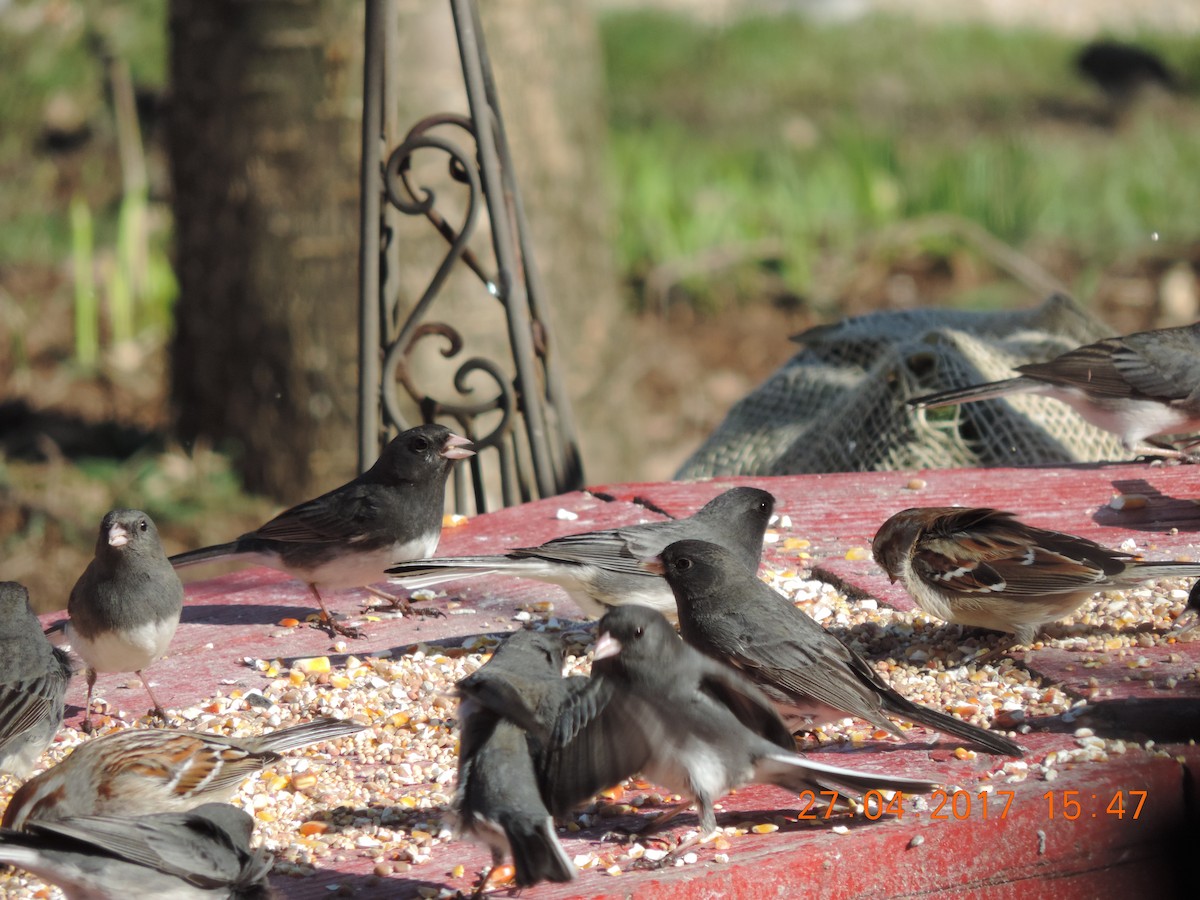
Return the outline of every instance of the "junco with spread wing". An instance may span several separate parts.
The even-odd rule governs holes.
[[[220,559],[237,559],[282,570],[307,583],[320,608],[323,622],[334,632],[360,637],[359,631],[335,623],[325,606],[321,591],[366,587],[383,579],[385,570],[396,563],[428,556],[435,551],[441,535],[446,480],[455,461],[475,455],[470,441],[435,423],[411,428],[392,439],[371,468],[343,486],[286,510],[259,528],[231,542],[177,554],[170,561],[177,568]]]
[[[713,805],[723,795],[748,783],[769,783],[795,792],[827,790],[826,785],[837,785],[859,792],[877,788],[927,793],[936,786],[931,781],[857,771],[818,763],[795,752],[792,736],[767,698],[750,682],[733,669],[707,657],[684,642],[663,615],[646,606],[628,605],[616,608],[601,619],[588,688],[572,695],[559,715],[544,768],[545,794],[553,811],[565,811],[595,792],[639,771],[650,780],[688,799],[686,803],[651,823],[654,827],[690,803],[697,805],[702,833],[709,834],[717,827]]]
[[[559,537],[540,546],[513,550],[503,555],[428,559],[388,569],[407,587],[424,587],[459,578],[498,572],[550,582],[563,588],[588,617],[599,617],[615,606],[632,603],[651,606],[674,620],[676,603],[666,582],[640,568],[640,559],[658,554],[668,543],[687,538],[704,539],[730,548],[749,568],[757,568],[762,551],[764,534],[774,507],[774,497],[766,491],[742,486],[722,493],[690,517]]]
[[[1108,549],[1085,538],[1038,528],[1018,522],[1013,513],[986,508],[929,507],[908,509],[891,516],[873,537],[872,555],[893,582],[901,581],[917,605],[927,613],[948,622],[1012,633],[1014,639],[988,656],[1012,646],[1032,644],[1042,626],[1068,616],[1097,591],[1132,587],[1148,580],[1165,577],[1200,577],[1200,563],[1142,561],[1125,552]]]
[[[63,761],[26,782],[16,791],[5,810],[0,826],[20,830],[30,822],[44,822],[85,815],[136,815],[161,812],[183,812],[206,803],[227,800],[244,780],[280,759],[283,752],[321,741],[331,740],[359,732],[366,726],[351,721],[323,718],[258,736],[237,738],[191,731],[155,729],[130,729],[101,736],[78,746]]]
[[[867,721],[900,737],[903,733],[887,716],[896,716],[978,744],[991,752],[1019,756],[1022,750],[1008,738],[977,727],[946,714],[909,701],[886,683],[869,663],[764,582],[721,547],[701,541],[682,541],[669,546],[647,566],[662,571],[678,602],[680,632],[685,641],[712,658],[735,667],[766,694],[792,730],[812,730],[816,725],[850,715]]]
[[[0,582],[0,770],[23,776],[54,738],[63,720],[66,687],[72,672],[67,653],[51,645],[30,605],[27,590],[17,582]]]
[[[564,852],[556,836],[553,819],[542,798],[535,762],[573,682],[586,685],[586,678],[562,679],[562,639],[545,633],[519,631],[507,638],[485,665],[459,683],[461,729],[457,790],[454,803],[458,832],[491,848],[493,872],[510,852],[514,860],[516,886],[523,887],[544,880],[564,882],[574,879],[577,869]],[[491,871],[480,881],[480,890],[487,884]]]
[[[1118,436],[1127,450],[1132,451],[1154,436],[1191,433],[1200,429],[1200,324],[1156,330],[1105,339],[1067,352],[1047,362],[1016,366],[1019,377],[926,395],[907,401],[913,406],[931,408],[998,397],[1020,391],[1043,394],[1070,405],[1085,420]]]
[[[135,672],[146,687],[156,715],[165,721],[166,715],[141,670],[166,653],[180,620],[184,593],[182,584],[167,559],[153,521],[141,510],[115,509],[106,514],[101,524],[94,557],[72,589],[68,603],[69,618],[64,630],[72,648],[86,663],[87,701],[83,730],[91,731],[92,694],[98,672]]]
[[[226,804],[208,804],[186,813],[165,813],[138,817],[82,816],[51,823],[31,823],[26,831],[0,830],[0,862],[16,866],[62,888],[68,897],[89,900],[159,900],[166,897],[176,900],[265,900],[273,895],[266,880],[274,860],[265,849],[249,850],[254,819],[241,810]]]

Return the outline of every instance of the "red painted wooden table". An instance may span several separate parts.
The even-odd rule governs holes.
[[[972,760],[955,759],[951,742],[874,741],[859,749],[823,756],[836,764],[941,777],[973,798],[973,808],[932,810],[878,821],[850,820],[848,833],[834,833],[823,821],[795,822],[796,799],[773,788],[751,788],[725,799],[719,822],[757,811],[759,821],[785,810],[792,818],[775,833],[739,837],[722,863],[703,850],[700,863],[657,871],[627,871],[616,877],[590,869],[569,885],[540,885],[522,893],[527,898],[880,897],[904,896],[1015,897],[1174,896],[1183,891],[1198,828],[1200,753],[1185,737],[1200,736],[1200,645],[1199,641],[1151,648],[1159,674],[1172,672],[1178,682],[1168,690],[1161,679],[1130,680],[1122,662],[1082,669],[1076,653],[1051,649],[1022,653],[1024,666],[1081,697],[1091,676],[1113,686],[1112,703],[1127,726],[1171,751],[1164,759],[1135,746],[1118,759],[1063,767],[1057,780],[993,781],[996,790],[1013,790],[1007,811],[996,793],[985,817],[977,794],[981,777],[1009,760],[980,753]],[[777,512],[791,516],[790,535],[807,539],[816,576],[900,610],[913,608],[903,589],[889,584],[869,558],[852,560],[890,513],[915,505],[988,505],[1015,511],[1028,523],[1073,532],[1114,547],[1131,536],[1154,558],[1200,557],[1200,468],[1126,464],[1047,469],[963,470],[713,480],[708,482],[610,485],[484,515],[444,532],[439,555],[474,554],[536,544],[554,536],[693,512],[714,495],[738,483],[764,487],[778,497]],[[218,685],[262,686],[266,678],[243,665],[243,657],[304,657],[330,654],[330,639],[317,629],[295,628],[281,638],[275,625],[286,616],[302,617],[313,608],[305,587],[272,570],[256,568],[188,586],[186,611],[169,657],[150,670],[159,698],[169,707],[183,707],[215,693]],[[556,588],[521,580],[482,577],[452,585],[452,594],[477,614],[373,622],[349,650],[361,656],[390,647],[398,654],[417,641],[432,642],[513,629],[515,608],[534,599],[554,598],[560,618],[580,615]],[[486,851],[463,842],[400,876],[373,876],[369,859],[351,859],[304,879],[273,878],[282,897],[409,897],[445,888],[469,891],[474,874],[487,866]],[[1071,724],[1018,736],[1031,761],[1076,745]],[[1138,818],[1107,811],[1116,793],[1146,792]],[[601,828],[563,837],[568,856],[596,848]],[[1147,496],[1145,508],[1119,512],[1107,506],[1116,492]],[[779,543],[767,547],[767,557],[777,568],[800,565]],[[69,724],[79,723],[83,681],[76,678],[67,701],[75,705]],[[1078,817],[1064,818],[1065,799],[1079,800]],[[452,878],[446,859],[465,865],[465,877]],[[333,609],[354,609],[354,601],[344,597],[332,601]]]

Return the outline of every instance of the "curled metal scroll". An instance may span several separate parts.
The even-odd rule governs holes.
[[[387,132],[393,111],[382,107],[389,55],[379,32],[382,22],[396,22],[394,0],[367,0],[365,88],[364,92],[362,238],[360,293],[363,379],[360,388],[360,465],[369,464],[389,429],[408,427],[400,391],[416,406],[425,421],[450,420],[483,451],[494,451],[504,505],[583,486],[569,408],[552,358],[537,276],[474,0],[450,0],[471,116],[449,113],[426,116],[410,128],[401,143],[383,161],[378,135]],[[460,263],[476,275],[487,297],[501,304],[507,325],[514,375],[492,359],[470,355],[454,371],[450,386],[457,396],[449,399],[418,383],[413,364],[414,350],[430,336],[443,339],[442,357],[456,360],[466,349],[461,330],[446,322],[427,321],[452,272]],[[389,255],[398,260],[383,201],[406,216],[425,217],[449,246],[420,298],[401,312],[400,297],[388,296],[385,284]],[[448,179],[464,187],[466,204],[461,223],[453,224],[438,208],[438,195],[431,187],[415,184],[414,157],[420,150],[446,154]],[[469,470],[477,512],[487,508],[482,451],[465,466],[455,466],[455,502],[463,512]],[[490,219],[494,264],[487,263],[468,245],[477,229],[482,206]],[[458,130],[474,142],[473,155],[435,131]],[[487,381],[484,391],[471,384],[479,375]],[[368,342],[378,345],[379,357],[367,351]]]

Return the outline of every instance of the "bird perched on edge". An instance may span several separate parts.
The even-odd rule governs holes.
[[[1006,632],[1014,636],[987,656],[992,656],[1014,646],[1031,644],[1043,626],[1068,616],[1093,594],[1106,589],[1125,588],[1159,577],[1200,577],[1200,563],[1142,561],[1125,552],[1108,549],[1088,539],[1034,527],[1017,521],[1013,513],[986,508],[929,507],[908,509],[891,516],[873,537],[872,555],[893,583],[900,580],[917,605],[926,612],[948,622]]]
[[[910,406],[932,408],[998,397],[1019,392],[1043,394],[1067,404],[1091,424],[1117,435],[1127,451],[1144,450],[1143,443],[1156,436],[1192,433],[1200,429],[1200,322],[1187,326],[1148,331],[1106,339],[1066,352],[1047,362],[1017,366],[1019,377],[930,394],[907,401]],[[1155,448],[1179,455],[1186,455],[1168,445],[1155,443]]]
[[[668,543],[687,538],[704,539],[730,548],[749,568],[757,568],[762,551],[764,535],[776,501],[767,491],[739,486],[716,496],[690,517],[565,536],[535,547],[514,549],[503,555],[426,559],[387,570],[408,587],[425,587],[451,580],[499,572],[553,583],[563,588],[587,616],[597,618],[618,605],[636,603],[652,607],[674,620],[675,602],[667,583],[640,567],[641,559],[658,554]]]
[[[674,592],[679,608],[680,632],[685,641],[707,655],[739,670],[768,696],[792,731],[810,731],[817,725],[851,715],[899,736],[904,734],[887,716],[896,716],[977,744],[992,752],[1020,757],[1022,751],[1012,740],[908,700],[887,684],[867,661],[761,580],[721,547],[700,541],[682,541],[671,545],[647,565],[661,571]]]
[[[130,729],[95,738],[76,747],[63,761],[24,783],[13,795],[0,821],[0,827],[21,830],[30,822],[45,822],[86,815],[138,815],[161,812],[183,812],[209,802],[228,800],[242,781],[281,759],[284,752],[304,746],[357,733],[367,727],[352,721],[323,718],[257,736],[240,738],[190,731],[158,729]]]
[[[94,557],[71,591],[65,632],[71,647],[86,663],[87,699],[83,729],[90,732],[93,690],[98,672],[135,672],[145,685],[157,717],[167,719],[142,670],[165,654],[179,624],[184,596],[183,585],[168,561],[152,519],[140,510],[114,509],[102,519]]]
[[[582,686],[588,682],[582,678],[562,679],[562,645],[558,636],[523,630],[508,637],[484,666],[459,682],[460,745],[457,788],[454,803],[458,832],[490,848],[493,868],[480,880],[480,891],[508,853],[513,857],[516,885],[521,888],[543,880],[565,882],[574,879],[577,869],[563,850],[555,832],[553,819],[541,796],[537,768],[543,746],[573,683]]]
[[[81,816],[50,823],[31,823],[27,831],[0,830],[0,861],[27,871],[63,889],[69,900],[159,900],[166,897],[175,900],[265,900],[273,895],[266,880],[274,860],[265,849],[249,850],[254,820],[243,811],[227,804],[208,804],[186,813],[164,813],[139,817]]]
[[[395,563],[429,556],[436,549],[441,533],[446,481],[454,461],[475,455],[470,441],[434,423],[403,431],[389,442],[374,465],[347,484],[286,510],[267,523],[229,543],[192,550],[170,557],[176,569],[214,560],[235,559],[279,569],[305,582],[319,605],[323,623],[333,632],[359,637],[362,633],[334,622],[325,605],[321,591],[365,587],[384,579],[384,571]]]
[[[63,720],[65,691],[72,671],[66,652],[51,645],[31,607],[26,588],[17,582],[0,582],[0,771],[24,776],[55,736]]]
[[[560,712],[543,767],[544,794],[552,811],[559,815],[593,794],[639,771],[648,779],[684,797],[686,802],[649,824],[654,828],[693,802],[697,807],[703,836],[716,829],[714,803],[723,795],[748,783],[768,783],[794,792],[827,790],[827,785],[839,785],[855,792],[881,788],[926,793],[936,786],[933,781],[857,771],[818,763],[795,752],[792,736],[767,698],[737,671],[707,657],[683,641],[663,615],[646,606],[628,605],[613,609],[600,620],[591,678],[586,688],[573,694]]]

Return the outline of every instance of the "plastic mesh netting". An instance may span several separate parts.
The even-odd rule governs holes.
[[[1035,309],[1012,312],[975,312],[935,309],[875,313],[812,329],[795,339],[805,347],[755,390],[736,404],[716,430],[675,475],[680,479],[730,475],[765,475],[928,468],[1068,463],[1131,458],[1113,435],[1089,425],[1064,403],[1026,394],[929,411],[908,408],[906,399],[939,390],[1013,377],[1013,366],[1046,359],[1112,334],[1069,298],[1056,294]]]

